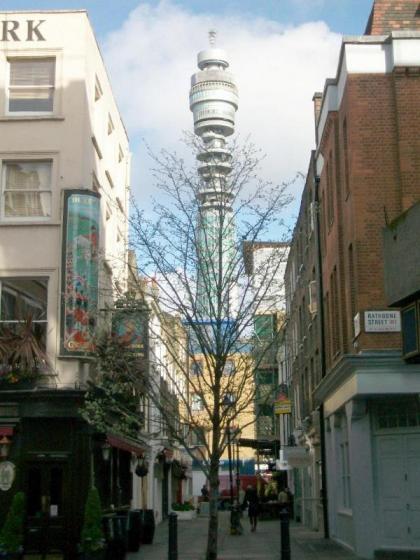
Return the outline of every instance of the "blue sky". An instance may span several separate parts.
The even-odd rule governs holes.
[[[219,14],[232,13],[248,13],[258,17],[264,17],[279,21],[299,24],[305,21],[320,19],[326,22],[332,30],[342,34],[362,34],[372,5],[371,0],[177,0],[177,4],[197,13],[210,12]],[[0,0],[0,10],[46,9],[73,9],[86,8],[89,12],[93,25],[98,36],[104,36],[110,31],[121,24],[126,18],[129,12],[139,4],[139,0],[66,0]],[[154,5],[158,4],[158,0],[149,0],[149,4]]]
[[[188,104],[190,77],[196,70],[196,53],[207,46],[207,31],[212,28],[218,29],[217,45],[226,49],[239,87],[240,99],[237,121],[237,132],[242,139],[250,137],[266,156],[261,165],[261,177],[276,183],[290,182],[297,173],[306,173],[311,149],[314,149],[313,92],[322,91],[326,78],[335,77],[342,35],[363,34],[373,0],[84,0],[0,0],[0,10],[49,9],[87,9],[102,51],[120,111],[129,134],[132,154],[132,190],[141,206],[150,208],[150,196],[155,194],[150,159],[147,154],[146,143],[155,153],[164,147],[186,158],[188,154],[180,141],[184,131],[192,131],[192,118]],[[295,200],[288,211],[287,222],[292,223],[298,212],[302,181],[290,188]]]

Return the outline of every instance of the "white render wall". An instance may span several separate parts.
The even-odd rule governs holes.
[[[111,285],[117,279],[123,290],[125,285],[125,253],[127,237],[127,225],[129,170],[129,149],[127,136],[114,100],[103,62],[85,11],[48,12],[0,12],[0,26],[6,20],[19,22],[17,31],[20,41],[0,41],[0,164],[5,159],[52,159],[52,219],[34,220],[0,220],[0,277],[15,276],[48,276],[48,321],[47,350],[52,364],[58,374],[58,385],[72,385],[83,380],[83,367],[77,359],[60,360],[61,250],[64,189],[92,189],[94,174],[98,179],[101,198],[101,220],[100,243],[103,258],[100,263],[100,309],[107,300],[112,300]],[[8,57],[56,57],[56,70],[54,108],[53,114],[33,117],[7,113]],[[27,40],[27,20],[44,20],[39,29],[46,41]],[[95,81],[97,75],[104,95],[95,102]],[[108,113],[116,129],[108,136]],[[99,145],[102,157],[98,156],[92,142],[93,135]],[[106,170],[112,179],[113,189],[106,176]],[[123,155],[122,161],[117,161],[120,148]]]

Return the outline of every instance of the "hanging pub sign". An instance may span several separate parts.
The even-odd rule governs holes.
[[[290,400],[285,393],[280,393],[277,399],[274,403],[274,413],[277,415],[286,414],[290,414],[291,412],[291,402]]]
[[[100,199],[97,193],[84,190],[65,191],[64,198],[64,206],[62,262],[62,308],[61,321],[62,337],[62,350],[63,354],[75,356],[93,352],[94,348],[94,338],[97,319],[98,305],[98,275],[100,212]]]
[[[142,358],[146,358],[148,347],[147,343],[148,335],[148,310],[140,308],[123,308],[120,310],[114,310],[112,318],[112,335],[118,343],[137,354]]]

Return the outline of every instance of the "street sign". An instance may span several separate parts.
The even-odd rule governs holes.
[[[281,399],[283,400],[278,400],[274,402],[274,413],[277,415],[286,414],[290,414],[291,412],[291,401],[288,399]]]

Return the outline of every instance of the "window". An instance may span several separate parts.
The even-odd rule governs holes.
[[[8,108],[9,112],[40,113],[53,113],[54,103],[55,75],[55,58],[17,58],[15,59],[9,59],[10,72]]]
[[[343,136],[344,158],[344,169],[346,199],[349,195],[350,191],[350,174],[349,157],[348,140],[348,136],[347,121],[346,118],[343,122]]]
[[[350,295],[350,312],[352,321],[356,314],[356,289],[355,268],[353,246],[354,245],[350,244],[348,250],[348,259],[349,273]]]
[[[120,145],[118,148],[118,162],[120,163],[122,162],[124,158],[124,154],[122,149]]]
[[[101,188],[101,186],[97,177],[95,173],[93,171],[92,174],[92,188],[95,192],[99,192]]]
[[[114,187],[114,183],[110,174],[109,171],[106,170],[105,173],[109,186],[113,189]]]
[[[14,331],[20,324],[25,322],[30,316],[32,319],[32,327],[35,334],[44,347],[47,323],[47,286],[48,280],[42,277],[36,278],[19,277],[17,278],[0,278],[0,328],[6,328]]]
[[[195,376],[198,376],[203,374],[203,365],[201,361],[193,361],[191,365],[191,374]]]
[[[327,214],[328,226],[331,227],[333,223],[334,219],[334,210],[333,187],[333,158],[332,151],[330,151],[329,158],[326,168],[327,188]]]
[[[112,134],[115,128],[110,114],[108,114],[108,135]]]
[[[94,97],[95,101],[97,101],[102,97],[103,93],[101,85],[97,76],[95,76],[95,93]]]
[[[223,371],[223,375],[225,375],[229,376],[234,374],[235,370],[235,364],[233,360],[227,359]]]
[[[29,161],[9,161],[3,162],[2,177],[2,216],[5,218],[45,218],[51,216],[51,177],[52,161]]]
[[[273,385],[275,382],[275,370],[256,370],[256,381],[258,384],[267,385]]]
[[[100,149],[99,145],[95,136],[92,136],[92,142],[97,155],[99,159],[102,159],[103,157],[102,152]]]
[[[196,394],[192,394],[191,397],[191,410],[194,412],[203,410],[203,401],[200,395]]]
[[[341,504],[343,508],[350,509],[351,507],[350,468],[349,453],[349,449],[347,429],[347,424],[344,420],[342,423],[341,435],[342,437],[340,445],[340,457],[341,491]]]

